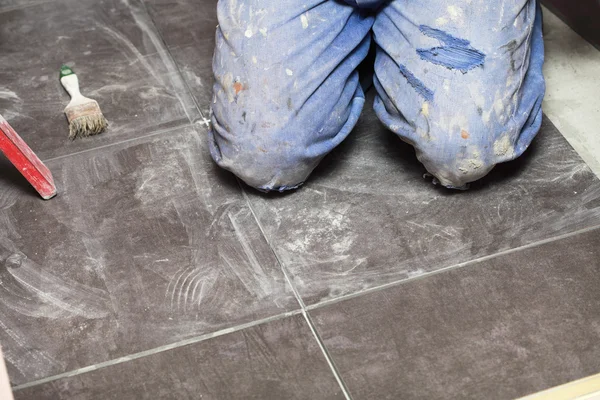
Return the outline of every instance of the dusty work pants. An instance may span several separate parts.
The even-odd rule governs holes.
[[[302,184],[324,156],[344,140],[356,123],[365,101],[356,68],[367,55],[372,39],[377,45],[373,80],[377,93],[373,107],[379,118],[390,130],[415,147],[418,158],[439,183],[450,188],[459,188],[486,175],[496,164],[517,158],[524,152],[540,128],[542,116],[541,105],[545,89],[542,67],[544,57],[541,10],[535,0],[220,0],[218,4],[218,26],[213,67],[215,78],[212,120],[209,140],[212,156],[220,166],[233,172],[248,184],[264,191],[293,189]]]

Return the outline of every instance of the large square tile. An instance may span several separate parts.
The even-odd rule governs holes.
[[[0,180],[0,336],[13,384],[20,384],[89,365],[298,309],[298,304],[272,251],[265,240],[234,178],[214,165],[207,152],[205,128],[188,126],[140,139],[47,162],[59,189],[57,198],[43,202],[16,173],[4,174]],[[2,169],[11,170],[5,160]]]
[[[428,272],[579,229],[600,224],[600,182],[549,121],[545,120],[539,136],[525,155],[517,161],[499,166],[488,176],[464,193],[432,186],[431,180],[423,179],[424,168],[417,162],[413,149],[385,130],[368,104],[359,124],[348,139],[323,162],[300,191],[285,195],[263,195],[248,188],[250,201],[270,243],[282,263],[292,274],[294,283],[307,304],[313,304]]]
[[[316,326],[353,399],[462,399],[512,399],[562,384],[600,372],[600,229],[519,251],[405,283],[310,311]]]
[[[48,159],[137,137],[157,130],[188,123],[200,119],[200,114],[184,82],[144,7],[138,0],[121,1],[113,0],[60,0],[51,2],[41,2],[19,8],[9,7],[0,12],[0,59],[0,109],[5,117],[41,158]],[[72,141],[68,141],[68,124],[63,112],[70,98],[59,82],[58,72],[61,65],[65,63],[73,67],[78,75],[82,93],[98,101],[110,125],[108,131],[98,136]]]
[[[343,399],[344,397],[317,344],[302,316],[297,316],[268,323],[195,344],[163,352],[146,357],[15,392],[15,400],[108,399],[130,400],[145,399],[254,399],[258,400],[301,399],[311,400],[320,399]]]

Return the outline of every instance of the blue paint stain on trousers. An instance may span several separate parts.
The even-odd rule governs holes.
[[[486,175],[496,164],[514,159],[524,152],[541,126],[541,104],[545,89],[542,68],[544,57],[540,6],[533,0],[456,0],[390,1],[368,0],[219,0],[215,55],[213,61],[215,80],[209,146],[213,157],[220,166],[231,171],[250,185],[264,191],[293,189],[301,185],[324,156],[344,140],[356,123],[364,105],[364,97],[356,68],[366,56],[372,39],[378,46],[373,80],[377,93],[374,108],[379,118],[390,130],[415,147],[417,156],[431,174],[445,187],[459,188]]]
[[[423,34],[434,38],[440,41],[444,45],[427,49],[417,49],[417,52],[422,59],[431,62],[435,64],[444,66],[450,69],[456,69],[465,73],[474,68],[482,66],[485,60],[485,54],[471,46],[469,41],[457,38],[443,31],[423,25],[419,28]]]

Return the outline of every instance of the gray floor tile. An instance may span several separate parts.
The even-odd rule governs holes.
[[[182,46],[204,41],[208,39],[214,40],[217,23],[217,0],[143,0],[168,47]],[[210,65],[210,58],[207,60]]]
[[[214,81],[212,70],[212,57],[215,44],[214,39],[210,38],[202,41],[198,41],[191,45],[171,48],[170,51],[174,59],[177,64],[184,79],[188,85],[190,92],[194,98],[201,112],[208,118],[210,114],[210,109],[212,105],[213,95],[213,90],[212,88]]]
[[[297,316],[276,321],[192,345],[156,354],[143,358],[16,392],[16,400],[107,399],[129,400],[138,399],[254,399],[258,400],[305,399],[309,400],[324,399],[344,399],[343,395],[303,317]]]
[[[214,165],[206,149],[206,128],[189,126],[168,132],[48,162],[60,194],[49,202],[41,201],[5,160],[0,164],[3,171],[13,171],[0,177],[0,335],[13,384],[20,384],[129,354],[297,309],[298,305],[234,178]]]
[[[47,159],[148,134],[153,131],[199,119],[200,115],[186,86],[143,6],[138,0],[121,1],[113,0],[58,0],[18,8],[12,7],[0,8],[0,35],[4,38],[0,43],[0,109],[5,117],[41,158]],[[82,93],[97,100],[110,124],[109,130],[98,137],[68,142],[68,126],[63,111],[70,98],[58,81],[58,71],[63,62],[73,66],[80,79]]]
[[[289,195],[262,195],[248,188],[251,203],[269,241],[284,266],[290,271],[300,294],[309,305],[406,278],[583,228],[600,224],[600,182],[547,119],[538,137],[526,155],[515,162],[499,166],[486,178],[466,192],[449,191],[432,185],[430,180],[423,179],[424,168],[416,161],[412,148],[397,139],[383,128],[368,104],[360,123],[345,143],[325,160],[301,190]]]
[[[354,399],[513,399],[600,372],[600,246],[600,229],[558,241],[512,253],[392,287],[320,308],[311,312],[317,328]]]
[[[168,47],[202,114],[208,118],[210,114],[213,80],[212,61],[215,44],[215,32],[217,24],[217,0],[145,0],[146,4],[154,22],[158,28]]]

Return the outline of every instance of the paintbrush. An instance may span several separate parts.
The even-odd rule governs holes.
[[[83,96],[80,92],[78,79],[76,74],[70,67],[63,65],[60,70],[60,79],[61,83],[71,97],[71,100],[64,111],[69,123],[69,138],[73,140],[78,137],[84,137],[98,134],[103,132],[108,125],[107,121],[101,111],[98,103],[94,100]]]

